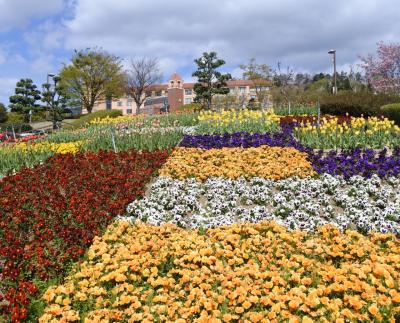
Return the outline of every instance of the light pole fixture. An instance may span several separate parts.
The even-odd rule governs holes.
[[[47,84],[49,84],[49,78],[51,77],[52,78],[56,76],[53,74],[47,74]]]
[[[334,74],[333,77],[334,77],[334,81],[333,94],[337,95],[337,84],[336,61],[336,50],[329,50],[328,53],[329,54],[333,55]]]

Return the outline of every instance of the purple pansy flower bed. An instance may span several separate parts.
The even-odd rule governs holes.
[[[328,152],[318,151],[308,151],[310,161],[315,169],[318,173],[328,173],[332,175],[341,175],[347,178],[356,175],[360,175],[369,179],[373,174],[377,174],[380,177],[398,176],[400,172],[400,147],[393,149],[390,156],[385,148],[378,153],[374,150],[370,149],[360,149],[348,150],[339,152],[332,150]]]

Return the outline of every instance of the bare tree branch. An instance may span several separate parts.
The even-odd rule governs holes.
[[[131,95],[137,106],[137,114],[141,106],[145,102],[146,98],[145,93],[152,87],[158,83],[162,82],[162,73],[160,72],[158,60],[157,58],[140,58],[136,59],[131,59],[131,67],[126,73],[126,93]]]

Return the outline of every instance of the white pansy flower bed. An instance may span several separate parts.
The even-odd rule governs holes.
[[[285,180],[273,181],[257,178],[247,181],[243,179],[233,180],[222,178],[209,178],[204,184],[192,179],[181,181],[160,176],[152,185],[146,198],[135,201],[128,206],[126,216],[120,218],[132,220],[139,219],[154,225],[159,225],[166,222],[174,223],[186,228],[207,228],[241,222],[258,222],[264,220],[274,220],[292,229],[313,230],[319,225],[332,224],[343,230],[349,228],[364,232],[375,231],[400,233],[400,179],[394,177],[382,181],[377,175],[368,180],[360,176],[355,176],[348,180],[325,174],[318,178],[290,178]]]

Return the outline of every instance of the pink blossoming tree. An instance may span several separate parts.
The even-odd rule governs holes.
[[[377,58],[370,54],[365,57],[360,56],[362,63],[359,65],[364,69],[368,81],[375,90],[380,92],[400,94],[400,44],[396,43],[386,44],[380,41],[377,45]]]

